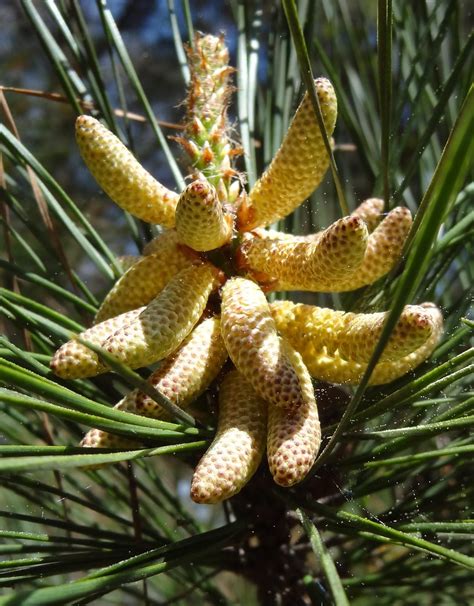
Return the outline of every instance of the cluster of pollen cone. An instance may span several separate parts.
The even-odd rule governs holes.
[[[144,247],[142,256],[123,259],[123,273],[103,301],[92,327],[62,346],[53,357],[51,367],[58,376],[69,379],[91,377],[109,370],[99,356],[80,341],[96,344],[123,363],[134,369],[160,363],[147,381],[173,404],[185,409],[212,384],[218,383],[218,418],[215,438],[195,469],[191,489],[192,499],[200,503],[217,503],[238,493],[256,471],[265,453],[274,482],[287,488],[303,480],[313,465],[322,437],[312,379],[347,385],[359,383],[381,331],[386,313],[355,314],[286,301],[268,302],[265,292],[277,291],[343,292],[369,285],[385,275],[397,263],[412,220],[409,210],[399,207],[384,215],[381,199],[367,199],[351,215],[341,218],[323,231],[307,236],[295,236],[269,229],[269,225],[293,212],[317,187],[328,168],[329,160],[310,100],[305,94],[280,148],[267,169],[247,194],[243,186],[243,176],[232,167],[238,154],[227,119],[232,69],[228,64],[228,53],[222,37],[198,35],[188,53],[192,77],[188,93],[185,126],[176,139],[185,151],[190,172],[190,183],[179,195],[160,184],[139,163],[127,148],[96,119],[82,114],[76,122],[77,142],[83,158],[101,188],[121,207],[140,219],[163,227],[159,235]],[[406,306],[374,372],[370,384],[385,384],[412,370],[431,354],[443,330],[440,311],[430,303]],[[166,418],[166,411],[147,394],[134,390],[116,404],[117,409],[154,418]],[[327,79],[319,78],[315,82],[327,134],[331,136],[335,126],[337,103],[333,87]],[[123,437],[92,428],[80,443],[85,447],[130,448],[137,444]]]

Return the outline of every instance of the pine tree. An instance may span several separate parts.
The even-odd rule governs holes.
[[[152,102],[168,102],[168,92],[162,85],[150,90],[140,83],[150,66],[135,68],[125,40],[106,1],[96,2],[101,28],[79,2],[21,3],[30,36],[38,35],[57,96],[42,91],[29,102],[47,105],[52,118],[49,129],[17,111],[18,90],[0,89],[1,206],[5,253],[0,262],[6,278],[1,303],[4,332],[0,345],[0,471],[2,478],[0,604],[418,604],[469,603],[472,529],[469,513],[473,492],[466,475],[472,452],[472,356],[469,296],[472,279],[472,184],[467,173],[473,152],[474,95],[468,71],[474,36],[467,35],[463,3],[379,2],[377,15],[366,2],[230,3],[232,21],[224,35],[209,23],[209,34],[194,33],[192,3],[168,3],[184,98],[181,126],[162,122],[153,113]],[[73,196],[62,180],[79,169],[68,160],[76,146],[103,193],[89,201],[79,187]],[[166,166],[156,179],[142,142],[146,132]],[[54,133],[55,100],[62,102],[68,132]],[[26,134],[47,133],[46,147]],[[237,58],[226,49],[236,39]],[[92,189],[92,175],[80,179]]]

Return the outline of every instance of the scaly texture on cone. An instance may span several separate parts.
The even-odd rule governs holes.
[[[136,263],[142,259],[142,255],[121,255],[115,259],[122,271],[124,273],[131,267]]]
[[[99,323],[109,318],[147,304],[160,293],[172,277],[182,269],[189,266],[196,261],[196,256],[189,250],[179,244],[177,233],[173,230],[162,232],[153,242],[153,252],[141,258],[129,268],[115,284],[104,299],[96,315],[94,323]]]
[[[147,172],[132,154],[115,135],[94,118],[86,115],[82,115],[77,118],[76,125],[76,139],[81,155],[97,182],[112,200],[122,208],[138,218],[150,223],[160,224],[166,227],[174,227],[175,210],[178,199],[178,195],[162,185]]]
[[[314,191],[321,181],[329,165],[329,159],[309,95],[306,93],[291,123],[288,131],[280,147],[267,170],[251,189],[247,203],[241,207],[239,214],[240,226],[241,230],[251,230],[256,227],[268,225],[290,214]],[[317,78],[315,82],[318,97],[328,138],[332,135],[335,126],[337,114],[337,100],[331,82],[324,78]]]
[[[87,432],[81,441],[79,446],[86,448],[118,449],[122,450],[129,449],[136,449],[141,447],[141,442],[126,437],[118,434],[109,433],[100,429],[94,428]],[[128,404],[123,398],[114,408],[125,412],[135,412],[128,408]],[[109,464],[106,463],[100,464],[84,465],[82,469],[89,470],[94,470],[99,469]]]
[[[381,220],[384,207],[384,202],[382,198],[368,198],[358,206],[351,214],[352,215],[358,216],[363,219],[370,233],[377,227]]]
[[[196,326],[192,332],[172,355],[165,359],[158,369],[151,374],[147,382],[172,402],[182,408],[189,406],[210,384],[218,375],[227,358],[227,352],[221,336],[220,327],[220,320],[217,316],[205,320]],[[157,419],[167,419],[167,414],[160,404],[144,393],[135,388],[114,406],[117,409]],[[136,443],[124,437],[114,435],[98,429],[91,429],[82,440],[81,446],[100,448],[129,448]]]
[[[176,352],[166,359],[154,373],[149,377],[148,382],[176,405],[185,408],[201,394],[218,375],[228,356],[221,334],[220,320],[217,316],[205,320],[196,326],[192,333],[188,336]],[[160,418],[166,418],[167,414],[161,406],[144,393],[136,391],[127,396],[130,406],[134,406],[137,413],[147,417]]]
[[[379,198],[369,198],[363,202],[352,212],[350,216],[356,216],[361,218],[365,223],[370,234],[381,221],[384,205],[384,201]],[[251,233],[262,238],[267,238],[283,240],[291,242],[308,242],[317,241],[321,236],[325,230],[303,235],[297,235],[273,229],[255,228]],[[346,219],[349,217],[343,217]]]
[[[120,435],[109,433],[99,429],[90,429],[78,445],[85,448],[121,449],[132,449],[139,448],[142,444],[138,441],[132,440]],[[86,465],[87,469],[98,469],[108,464],[97,464],[95,465]],[[118,410],[126,410],[117,405],[114,408]]]
[[[103,344],[103,348],[120,361],[134,369],[154,363],[170,355],[182,342],[199,320],[206,306],[209,295],[220,284],[221,272],[209,263],[203,263],[185,268],[173,277],[161,292],[145,309],[136,320],[107,339]]]
[[[290,301],[279,301],[271,304],[270,308],[278,330],[292,345],[295,349],[308,357],[323,352],[332,357],[336,352],[341,358],[360,363],[368,362],[380,337],[383,325],[387,316],[387,312],[363,314],[345,312],[303,304],[296,304]],[[421,305],[410,305],[405,307],[381,356],[381,361],[395,361],[418,349],[429,339],[436,325],[436,319],[430,311]]]
[[[287,352],[292,349],[278,333],[264,294],[258,285],[248,279],[235,277],[228,280],[222,290],[221,323],[222,335],[230,357],[237,368],[260,396],[270,403],[290,411],[298,408],[305,402],[298,372]]]
[[[221,272],[209,263],[201,263],[184,269],[171,279],[163,290],[150,304],[128,321],[98,344],[119,361],[132,368],[137,368],[154,363],[168,356],[177,348],[199,320],[206,306],[209,295],[220,284]],[[74,378],[93,376],[107,370],[96,353],[86,348],[79,357],[75,354]],[[102,326],[112,320],[108,320],[90,329],[90,334],[96,335],[93,331],[103,334]],[[119,322],[135,312],[127,312],[113,319]],[[65,345],[71,347],[74,340]],[[71,363],[65,368],[69,371]],[[87,338],[85,333],[81,337]]]
[[[404,245],[412,224],[412,218],[409,209],[402,207],[395,207],[369,236],[365,255],[362,263],[353,275],[339,280],[335,291],[340,292],[354,290],[373,283],[388,273],[399,262]]]
[[[396,360],[379,362],[376,366],[369,381],[369,385],[379,385],[389,383],[408,373],[427,360],[434,350],[443,332],[443,321],[441,312],[434,304],[426,303],[421,305],[430,316],[431,336],[418,349]],[[352,359],[343,359],[336,350],[331,356],[323,350],[316,351],[310,346],[302,345],[299,351],[312,377],[316,379],[332,383],[340,384],[357,385],[360,381],[367,367],[367,363],[357,362]]]
[[[238,493],[250,479],[257,469],[265,451],[267,403],[259,397],[241,374],[236,371],[231,371],[224,377],[219,390],[219,404],[217,432],[211,445],[199,462],[193,476],[191,488],[191,497],[195,502],[209,504],[218,503]]]
[[[236,149],[229,135],[230,130],[227,118],[227,112],[230,95],[234,89],[230,84],[230,77],[235,70],[228,65],[229,55],[223,36],[204,35],[196,32],[193,45],[187,48],[188,59],[191,75],[186,102],[187,109],[184,135],[176,138],[186,152],[192,163],[194,179],[203,176],[216,188],[221,202],[233,202],[238,195],[240,189],[238,181],[233,181],[239,174],[231,167],[231,159],[242,152]]]
[[[337,221],[311,241],[305,239],[281,240],[272,236],[268,238],[247,234],[238,252],[239,266],[265,286],[267,290],[291,290],[334,291],[341,280],[348,279],[356,272],[363,261],[368,239],[367,227],[362,219],[356,216],[348,216]]]
[[[60,347],[54,354],[50,363],[51,370],[59,377],[67,379],[75,379],[87,376],[91,376],[107,370],[105,366],[98,361],[96,354],[76,339],[72,339]],[[102,346],[106,339],[121,329],[127,326],[137,319],[145,307],[142,307],[109,319],[86,330],[79,334],[78,337],[95,345]]]
[[[176,230],[180,241],[196,251],[211,251],[224,245],[231,239],[233,230],[233,219],[231,215],[225,212],[213,186],[204,179],[199,179],[187,186],[180,196],[176,211]]]
[[[310,375],[299,353],[293,352],[292,359],[294,366],[298,369],[303,395],[303,405],[290,415],[280,408],[269,406],[268,411],[267,455],[270,470],[275,482],[281,486],[288,487],[301,482],[309,472],[315,460],[320,447],[321,439],[321,432],[317,404]]]
[[[257,229],[253,233],[254,239],[249,235],[239,251],[239,262],[242,268],[250,270],[256,279],[268,282],[268,290],[301,290],[343,292],[357,289],[373,283],[388,273],[399,261],[405,241],[412,224],[412,218],[409,209],[402,207],[394,208],[377,227],[376,225],[382,216],[377,211],[382,208],[380,199],[372,198],[361,204],[351,215],[338,221],[360,218],[369,222],[371,232],[366,241],[365,255],[355,271],[350,271],[334,274],[331,283],[311,280],[306,272],[291,272],[283,268],[282,275],[289,275],[288,281],[278,280],[272,281],[267,273],[258,273],[257,268],[273,268],[273,254],[275,259],[284,258],[293,247],[295,251],[306,250],[304,244],[318,243],[324,233],[330,232],[339,222],[334,223],[324,231],[302,236],[295,236],[274,230]],[[264,241],[259,243],[256,237]],[[298,282],[294,279],[297,274]]]

